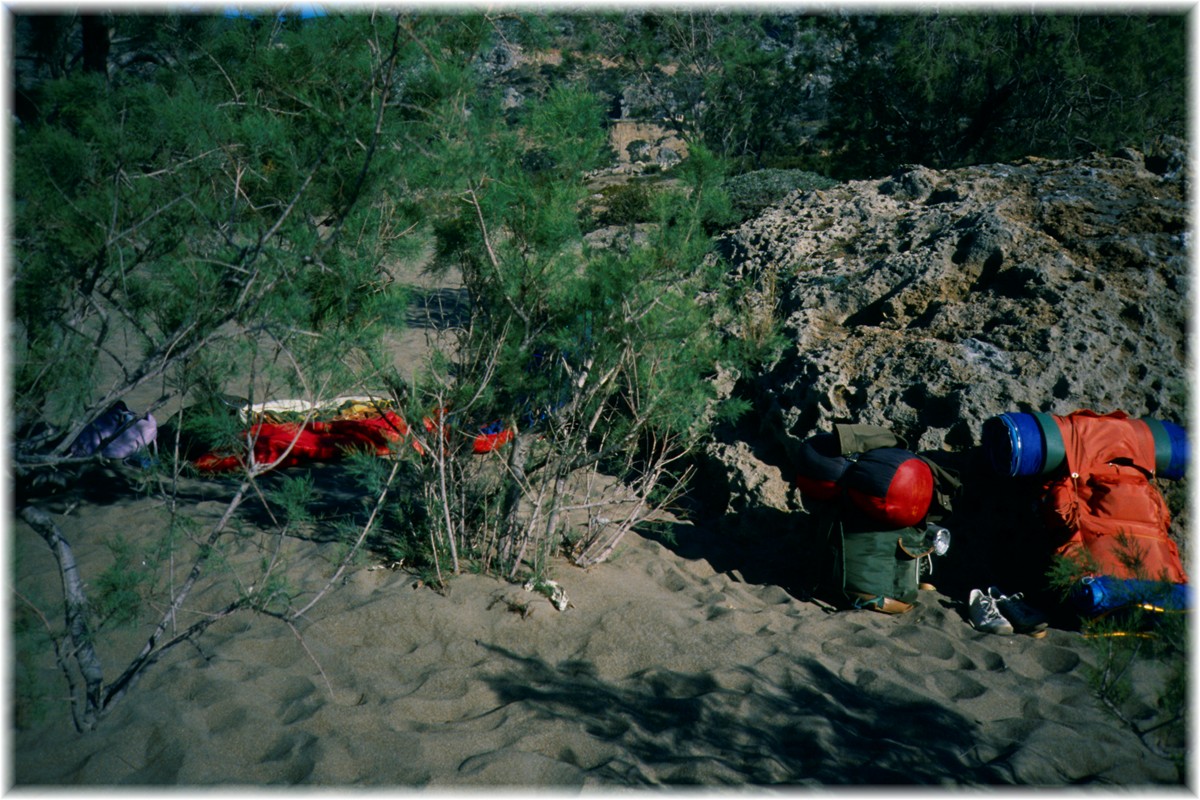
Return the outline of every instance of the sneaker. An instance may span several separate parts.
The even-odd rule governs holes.
[[[1001,614],[1010,621],[1015,632],[1029,634],[1037,638],[1046,635],[1048,622],[1044,614],[1028,605],[1023,601],[1023,593],[1016,593],[1012,595],[1003,595],[998,588],[993,586],[988,589],[988,596],[994,600],[996,606]]]
[[[1013,625],[1002,615],[993,596],[978,589],[972,589],[969,598],[969,608],[971,624],[978,630],[999,635],[1012,635],[1014,631]]]

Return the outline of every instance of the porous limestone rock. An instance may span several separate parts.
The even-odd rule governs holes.
[[[845,421],[889,426],[917,450],[961,453],[978,447],[984,421],[1003,412],[1040,411],[1061,414],[1084,408],[1188,422],[1189,227],[1185,143],[1167,140],[1145,155],[1128,147],[1115,156],[1063,161],[1038,159],[946,170],[907,165],[886,179],[849,182],[825,191],[799,191],[722,237],[718,254],[728,262],[730,278],[774,294],[787,346],[773,363],[739,387],[755,404],[761,425],[743,424],[737,433],[761,451],[764,437],[778,440],[774,468],[788,481],[787,447]],[[748,474],[749,449],[726,446],[710,451],[736,454],[728,471]],[[1179,520],[1185,518],[1183,481],[1163,487]],[[777,505],[778,486],[761,497],[731,498],[731,506]]]

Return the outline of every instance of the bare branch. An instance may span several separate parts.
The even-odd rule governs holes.
[[[386,501],[390,488],[398,473],[401,462],[397,459],[393,462],[391,470],[368,519],[351,549],[343,558],[334,574],[328,581],[322,589],[318,591],[308,603],[299,609],[289,613],[288,619],[294,620],[303,617],[340,579],[350,562],[357,554],[373,527]]]
[[[86,618],[87,599],[72,548],[49,515],[34,506],[25,506],[19,514],[46,542],[58,562],[65,603],[66,624],[73,646],[75,659],[85,682],[85,699],[84,708],[77,717],[77,726],[84,730],[94,727],[101,705],[101,692],[103,684],[103,671],[101,663],[92,643],[92,635]]]
[[[175,621],[176,615],[198,580],[207,562],[215,550],[215,545],[244,499],[251,483],[245,479],[227,505],[221,517],[211,530],[206,540],[200,548],[189,574],[174,596],[170,605],[139,654],[109,687],[105,695],[104,706],[108,705],[127,691],[137,679],[142,671],[157,659],[156,648],[167,627]],[[188,638],[187,630],[180,637]]]

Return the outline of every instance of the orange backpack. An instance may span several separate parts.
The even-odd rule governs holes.
[[[1119,411],[1101,415],[1087,409],[1052,418],[1061,434],[1066,469],[1044,483],[1044,510],[1048,526],[1057,538],[1056,552],[1072,559],[1095,573],[1126,579],[1162,579],[1181,584],[1188,581],[1174,542],[1169,538],[1170,514],[1162,495],[1152,481],[1156,473],[1156,442],[1150,426]]]

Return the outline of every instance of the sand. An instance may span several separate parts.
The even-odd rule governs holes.
[[[360,561],[295,631],[273,618],[246,614],[219,621],[198,642],[171,650],[91,733],[73,731],[64,684],[47,649],[35,662],[37,706],[24,706],[9,746],[9,782],[19,788],[214,787],[225,789],[272,786],[571,790],[658,786],[1105,785],[1136,787],[1183,784],[1178,764],[1156,752],[1099,702],[1088,682],[1099,662],[1098,649],[1075,630],[1054,628],[1043,638],[982,634],[968,624],[962,598],[924,591],[915,611],[895,618],[866,611],[831,612],[791,591],[789,577],[804,556],[792,520],[779,520],[753,537],[674,519],[665,535],[630,533],[612,560],[584,571],[558,559],[549,571],[567,592],[571,606],[560,612],[544,597],[491,576],[459,574],[441,594],[377,558]],[[161,536],[166,517],[163,497],[141,491],[129,471],[100,469],[85,483],[41,503],[73,546],[90,582],[111,559],[106,543],[119,536],[139,548]],[[43,541],[22,521],[11,526],[15,587],[51,615],[61,615],[58,569]],[[415,282],[419,289],[409,329],[398,338],[396,350],[414,365],[429,332],[452,324],[461,311],[462,293],[454,285]],[[296,586],[319,587],[330,573],[338,551],[316,531],[312,539],[290,539],[285,549],[288,577]],[[99,651],[109,681],[123,668],[148,635],[144,624],[105,638]],[[184,481],[184,502],[214,520],[233,490],[226,480]],[[1137,671],[1127,713],[1149,719],[1158,675],[1150,668]],[[248,507],[241,528],[243,558],[257,558],[261,519]],[[319,486],[345,493],[348,483],[335,467],[320,467]],[[206,589],[193,596],[188,607],[213,606]]]
[[[90,734],[74,733],[58,686],[42,718],[13,734],[11,777],[17,787],[189,787],[304,786],[593,789],[673,785],[986,785],[1063,786],[1086,783],[1140,786],[1179,783],[1177,766],[1152,751],[1098,702],[1087,682],[1097,651],[1076,631],[1052,629],[1044,639],[979,633],[968,624],[960,601],[924,591],[917,610],[896,618],[866,611],[830,612],[769,582],[747,582],[743,577],[796,551],[789,531],[764,534],[757,549],[685,523],[676,523],[672,543],[633,533],[613,560],[585,571],[559,561],[552,568],[572,604],[561,613],[545,598],[489,576],[462,574],[440,595],[403,571],[363,562],[295,633],[275,619],[246,615],[219,622],[198,644],[173,650]],[[85,565],[103,563],[105,538],[154,536],[162,521],[162,500],[127,493],[114,475],[110,497],[97,491],[65,515],[68,497],[46,505]],[[18,588],[32,595],[56,588],[55,564],[33,531],[20,521],[14,526]],[[313,581],[330,570],[328,546],[304,542],[288,562],[295,579]],[[116,650],[137,647],[139,634],[102,653],[107,671],[123,666]]]

